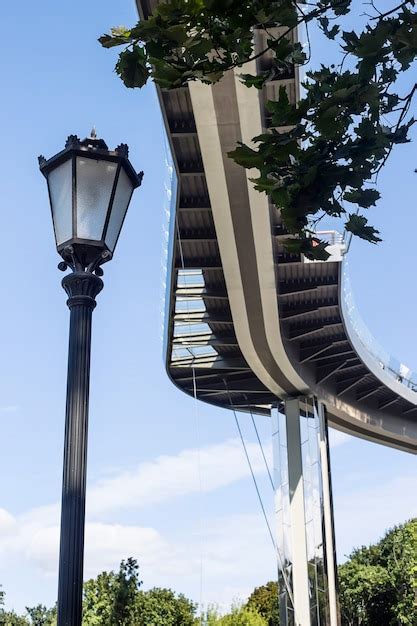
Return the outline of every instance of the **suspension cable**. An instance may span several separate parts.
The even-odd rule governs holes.
[[[236,424],[248,464],[261,508],[274,549],[277,550],[276,542],[275,541],[261,496],[260,492],[253,469],[253,468],[247,449],[240,426],[236,411],[232,405],[232,408]]]
[[[200,617],[199,615],[200,626],[202,626],[203,614],[203,585],[204,575],[203,563],[204,557],[203,534],[203,516],[202,497],[203,493],[202,484],[201,455],[200,450],[201,444],[201,440],[198,415],[198,409],[197,386],[196,381],[195,368],[192,366],[194,405],[195,427],[197,442],[197,460],[199,491],[199,501],[198,510],[200,534],[200,560],[199,583]]]
[[[250,471],[262,512],[274,550],[278,563],[279,568],[282,575],[287,593],[294,610],[294,616],[297,621],[292,589],[284,567],[284,562],[278,546],[274,538],[259,488],[243,435],[237,415],[237,413],[232,401],[230,393],[228,388],[226,379],[223,380],[229,400],[230,407],[233,412],[235,421]],[[273,484],[272,477],[270,477],[272,486]]]
[[[268,475],[271,486],[274,493],[275,493],[275,487],[273,479],[270,470],[265,454],[264,450],[259,434],[253,414],[252,409],[250,409],[250,413],[253,425],[257,438],[261,451],[264,462]]]

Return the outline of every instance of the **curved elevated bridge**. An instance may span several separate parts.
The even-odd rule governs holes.
[[[280,86],[284,85],[292,103],[299,98],[297,70],[292,70],[259,90],[245,88],[239,81],[240,70],[229,72],[213,87],[197,83],[175,90],[157,90],[173,159],[173,190],[170,225],[165,336],[166,369],[173,382],[185,392],[217,406],[272,416],[277,522],[277,548],[279,556],[281,624],[339,626],[327,425],[357,436],[417,454],[417,380],[401,363],[395,363],[378,348],[357,317],[347,273],[348,242],[337,232],[318,233],[329,241],[330,258],[325,262],[311,262],[302,256],[289,253],[282,244],[287,235],[278,211],[248,180],[254,175],[226,157],[239,141],[247,143],[272,125],[264,103],[277,98]],[[140,16],[147,17],[157,2],[153,0],[137,0]],[[267,68],[269,58],[263,58],[259,67],[254,62],[244,69],[252,74]],[[253,33],[259,50],[265,49],[262,30]]]
[[[212,87],[194,83],[176,90],[158,90],[179,184],[171,216],[171,255],[168,268],[169,310],[166,322],[166,362],[169,375],[175,384],[187,393],[193,393],[195,375],[198,398],[220,406],[266,413],[277,400],[308,393],[321,398],[326,405],[330,425],[350,433],[412,452],[417,452],[417,392],[406,371],[395,371],[366,345],[366,338],[358,336],[346,278],[345,241],[336,233],[324,233],[330,240],[332,255],[327,262],[309,262],[304,258],[287,252],[282,244],[286,236],[278,210],[268,203],[266,196],[254,190],[249,178],[253,174],[234,164],[226,155],[240,141],[248,142],[271,125],[264,103],[276,97],[282,83],[286,86],[290,99],[295,102],[298,96],[298,79],[295,72],[267,84],[262,92],[244,87],[237,76],[240,71],[228,73],[222,81]],[[155,3],[151,0],[142,0],[139,4],[141,14],[147,16]],[[259,32],[256,36],[261,47],[263,34]]]

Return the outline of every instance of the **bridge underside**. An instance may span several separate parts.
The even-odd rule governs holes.
[[[167,370],[174,383],[187,393],[193,394],[195,382],[198,398],[213,404],[268,414],[279,399],[310,393],[321,398],[326,405],[330,425],[353,434],[417,453],[417,394],[369,357],[349,324],[345,294],[343,243],[334,241],[336,251],[328,262],[310,263],[286,250],[283,242],[287,235],[278,211],[264,196],[253,190],[249,173],[233,163],[226,155],[240,141],[248,142],[271,125],[264,102],[276,98],[280,87],[285,84],[290,100],[295,102],[298,96],[298,78],[295,70],[286,76],[267,84],[263,91],[248,89],[239,83],[238,72],[229,72],[222,81],[212,87],[194,83],[179,89],[158,91],[179,184],[171,241],[172,253],[169,268],[169,313],[166,320]],[[156,3],[151,0],[138,2],[140,12],[146,16]],[[263,35],[260,30],[256,35],[260,47]],[[257,72],[255,63],[248,71]]]

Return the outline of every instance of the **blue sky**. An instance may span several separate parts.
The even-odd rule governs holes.
[[[112,71],[116,54],[101,49],[95,40],[111,26],[136,20],[133,1],[92,0],[88,2],[42,2],[4,5],[0,61],[3,89],[0,105],[2,205],[0,344],[0,421],[2,442],[0,460],[0,578],[9,608],[55,601],[68,331],[68,312],[60,282],[45,183],[37,168],[38,153],[48,157],[61,149],[68,134],[88,135],[93,123],[110,147],[127,141],[134,166],[145,171],[144,183],[132,202],[113,262],[105,266],[105,287],[94,315],[89,444],[89,475],[86,577],[117,566],[121,559],[131,555],[139,559],[144,586],[170,586],[200,601],[200,575],[203,571],[202,601],[226,604],[274,576],[274,558],[237,437],[232,414],[190,400],[171,385],[164,371],[161,341],[161,275],[166,171],[162,128],[156,97],[152,87],[139,91],[126,90]],[[350,253],[350,267],[358,308],[379,341],[417,370],[415,323],[416,299],[414,285],[416,214],[416,159],[414,146],[401,147],[379,181],[384,198],[371,216],[380,227],[385,241],[377,247],[355,242]],[[415,501],[416,457],[336,434],[332,438],[333,479],[338,550],[340,558],[358,544],[376,540],[388,526],[417,514]],[[247,416],[241,418],[266,501],[273,503]],[[259,417],[260,433],[268,446],[269,422]],[[198,456],[202,467],[203,494],[198,493]]]

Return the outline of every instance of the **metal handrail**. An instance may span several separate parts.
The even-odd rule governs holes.
[[[413,372],[403,363],[383,349],[371,333],[360,315],[355,304],[353,293],[348,272],[348,265],[347,258],[344,256],[342,269],[343,273],[343,291],[342,296],[346,304],[346,309],[351,330],[356,334],[362,344],[378,366],[390,375],[394,379],[413,391],[417,392],[417,372]]]
[[[340,245],[342,249],[342,253],[343,291],[342,296],[346,304],[345,310],[347,310],[349,326],[378,366],[385,371],[398,382],[403,384],[410,389],[417,392],[417,372],[413,372],[404,364],[384,350],[373,336],[360,315],[354,301],[354,298],[348,273],[348,264],[346,256],[349,251],[352,238],[352,233],[344,231],[343,234],[336,230],[324,230],[315,232],[319,238],[327,242],[330,246],[335,245]],[[334,260],[333,256],[329,260]]]
[[[326,241],[330,245],[336,245],[344,243],[344,238],[343,234],[336,230],[324,230],[316,232],[317,236],[322,240]]]

